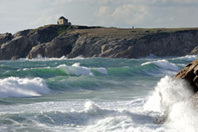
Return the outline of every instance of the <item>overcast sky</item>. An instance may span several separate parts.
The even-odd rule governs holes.
[[[72,24],[77,25],[100,26],[111,27],[130,28],[133,26],[143,28],[161,28],[184,27],[198,27],[198,0],[0,0],[0,33],[10,32],[14,33],[18,31],[32,28],[36,28],[44,25],[51,24],[57,24],[57,19],[61,16],[65,16]]]

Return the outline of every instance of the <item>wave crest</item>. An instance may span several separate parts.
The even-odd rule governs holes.
[[[1,98],[10,97],[26,97],[37,96],[41,96],[43,94],[48,94],[50,91],[46,83],[43,79],[37,77],[37,78],[30,79],[26,78],[10,77],[9,78],[1,79],[0,80],[0,96]]]

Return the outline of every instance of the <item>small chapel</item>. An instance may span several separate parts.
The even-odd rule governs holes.
[[[58,19],[57,24],[60,25],[66,25],[70,26],[71,24],[71,22],[67,21],[69,20],[62,16]]]

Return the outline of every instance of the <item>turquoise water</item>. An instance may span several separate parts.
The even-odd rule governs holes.
[[[178,71],[191,61],[197,58],[197,56],[184,56],[186,57],[152,58],[130,59],[117,59],[95,58],[91,59],[75,58],[77,59],[55,58],[51,59],[47,58],[34,59],[32,60],[24,59],[4,61],[0,61],[0,131],[31,131],[57,131],[61,132],[70,131],[124,131],[155,131],[178,130],[168,125],[159,125],[152,123],[162,112],[156,108],[157,109],[150,109],[159,103],[159,99],[154,101],[149,105],[150,98],[154,98],[155,89],[165,80],[165,82],[175,75]]]

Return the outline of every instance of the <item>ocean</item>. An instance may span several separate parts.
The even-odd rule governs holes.
[[[188,85],[182,80],[173,80],[174,75],[187,64],[197,58],[197,56],[167,57],[162,58],[151,56],[151,57],[136,59],[119,59],[97,58],[80,58],[68,59],[64,57],[60,58],[38,58],[34,59],[0,60],[0,132],[164,132],[168,131],[173,132],[194,132],[198,131],[198,116],[196,111],[192,108],[192,104],[187,101],[193,94],[187,90]],[[166,122],[162,124],[156,124],[155,121],[158,117],[162,116],[166,108],[169,108],[169,116]]]

